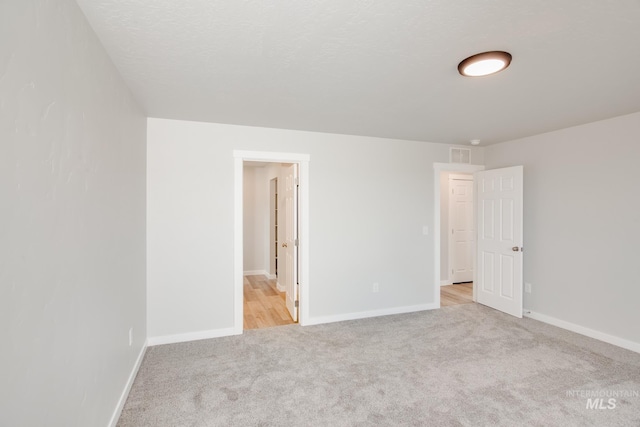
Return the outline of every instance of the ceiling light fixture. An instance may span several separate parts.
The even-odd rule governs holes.
[[[475,77],[484,76],[496,73],[503,70],[508,67],[511,61],[512,57],[508,52],[500,51],[492,51],[478,54],[469,57],[460,62],[458,66],[459,73],[464,76]]]
[[[480,144],[480,140],[478,139],[472,139],[471,141],[470,139],[470,144],[474,146],[476,146]]]

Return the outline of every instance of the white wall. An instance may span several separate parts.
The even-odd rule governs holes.
[[[449,172],[441,172],[440,175],[440,232],[440,247],[441,253],[440,260],[441,284],[445,283],[449,284],[449,222]]]
[[[245,272],[256,270],[260,270],[262,266],[255,256],[256,252],[257,241],[256,219],[259,215],[256,204],[256,168],[244,166],[243,173],[243,204],[244,208],[243,227],[243,268]]]
[[[0,1],[0,306],[0,403],[0,426],[107,426],[145,341],[145,167],[146,119],[73,0]],[[128,328],[134,328],[133,347],[128,344]]]
[[[270,169],[266,166],[258,167],[251,166],[251,162],[245,162],[243,173],[244,232],[243,237],[243,263],[245,272],[269,272],[269,215],[270,211],[269,198],[269,174]]]
[[[535,312],[640,344],[640,279],[637,271],[632,268],[640,258],[640,197],[638,167],[640,159],[640,113],[624,116],[488,147],[485,153],[487,169],[522,164],[524,168],[524,279],[532,284],[532,294],[525,294],[525,307]]]
[[[321,317],[433,303],[434,291],[433,236],[422,236],[422,226],[433,224],[433,162],[448,162],[449,149],[447,145],[319,133],[155,119],[148,119],[148,237],[149,337],[233,328],[233,150],[277,151],[310,154],[310,317]],[[372,282],[380,282],[380,293],[372,293]]]

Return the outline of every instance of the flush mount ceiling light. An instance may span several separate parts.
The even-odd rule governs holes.
[[[459,73],[464,76],[475,77],[484,76],[496,73],[508,67],[512,58],[511,54],[503,51],[492,51],[474,55],[465,59],[459,63],[458,68]]]
[[[480,144],[480,140],[478,139],[472,139],[471,141],[470,139],[470,144],[474,146],[476,146]]]

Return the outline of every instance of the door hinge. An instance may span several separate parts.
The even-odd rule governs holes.
[[[297,239],[294,240],[294,245],[297,247],[299,244],[299,240]]]
[[[296,177],[295,180],[295,185],[299,185],[299,178]]]
[[[294,304],[296,309],[297,308],[299,307],[299,300],[296,300]]]

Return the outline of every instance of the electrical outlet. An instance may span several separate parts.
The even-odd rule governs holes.
[[[525,282],[524,286],[526,294],[527,293],[531,293],[532,291],[532,287],[531,283],[527,283]]]
[[[379,292],[379,283],[375,282],[372,287],[372,292],[376,293]]]
[[[130,328],[129,331],[129,346],[132,346],[133,340],[133,328]]]

